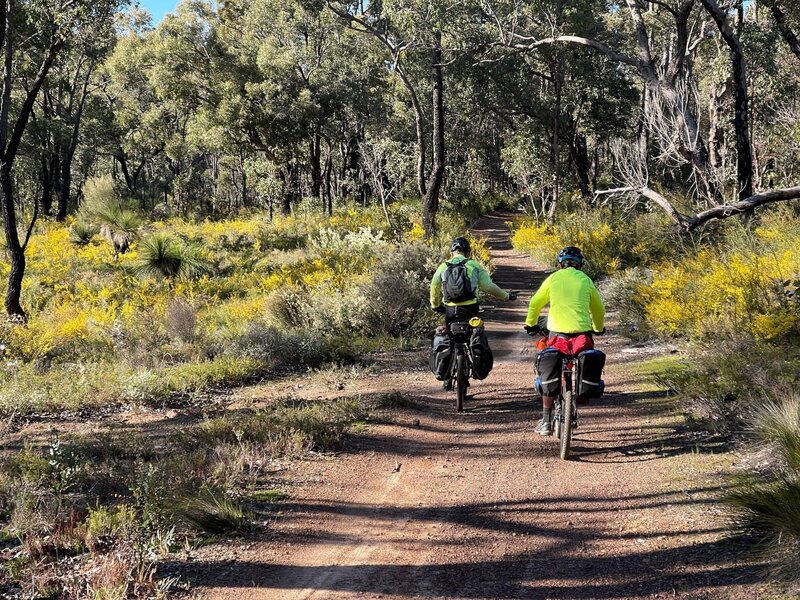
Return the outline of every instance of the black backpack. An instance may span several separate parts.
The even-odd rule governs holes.
[[[446,262],[447,268],[441,275],[443,297],[445,302],[456,303],[472,300],[476,298],[475,292],[477,287],[477,278],[478,272],[477,268],[473,268],[473,277],[470,278],[467,267],[468,260],[464,260],[457,263]]]

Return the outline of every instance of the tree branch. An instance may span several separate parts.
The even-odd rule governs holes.
[[[570,35],[561,35],[534,41],[529,44],[511,44],[510,47],[522,50],[532,50],[540,46],[549,45],[560,43],[571,43],[586,46],[596,50],[613,60],[627,64],[640,69],[641,65],[640,61],[630,56],[621,53],[614,50],[602,42],[588,38]]]
[[[800,58],[800,41],[790,26],[786,23],[785,16],[776,0],[761,0],[765,5],[769,7],[781,35],[788,44],[791,50],[799,60]]]
[[[731,204],[714,207],[699,213],[693,217],[689,217],[685,227],[689,232],[710,220],[725,218],[750,211],[759,206],[770,203],[794,200],[800,198],[800,186],[796,187],[775,190],[759,193],[740,201]]]

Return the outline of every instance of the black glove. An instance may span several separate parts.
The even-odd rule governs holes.
[[[441,305],[440,305],[436,307],[433,307],[433,311],[440,314],[444,314],[446,311],[446,310],[445,306]]]
[[[509,295],[508,300],[511,301],[515,301],[517,298],[519,292],[517,291],[509,291],[508,294]]]
[[[527,326],[527,324],[524,328],[528,335],[531,336],[536,336],[541,334],[542,332],[541,328],[537,325],[531,326]]]
[[[605,326],[600,332],[595,331],[594,334],[594,335],[601,336],[605,335],[606,331],[606,330]]]

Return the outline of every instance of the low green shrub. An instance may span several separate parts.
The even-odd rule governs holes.
[[[761,461],[758,467],[737,481],[728,497],[729,503],[736,509],[737,525],[742,532],[756,537],[757,547],[765,551],[773,567],[775,575],[800,585],[800,574],[796,567],[797,556],[800,551],[800,396],[793,393],[773,399],[769,399],[751,413],[750,421]],[[767,457],[766,465],[762,457]]]
[[[340,444],[354,422],[365,419],[369,411],[360,397],[328,401],[312,402],[286,402],[263,410],[219,417],[207,420],[186,433],[185,442],[188,447],[200,446],[211,447],[221,444],[243,444],[252,443],[263,445],[270,455],[292,455],[313,449],[326,450],[334,448]]]
[[[735,340],[721,340],[705,344],[697,343],[689,348],[684,368],[666,375],[665,380],[685,398],[687,408],[694,418],[702,420],[707,427],[722,433],[732,433],[743,428],[753,407],[762,405],[765,398],[773,398],[786,394],[797,385],[797,375],[800,370],[800,352],[754,341],[746,338]]]
[[[250,528],[250,520],[239,502],[228,496],[224,492],[203,487],[200,491],[192,494],[182,499],[175,513],[178,518],[200,532],[213,535],[228,535],[240,533]]]
[[[142,241],[138,247],[138,257],[135,266],[135,270],[138,275],[144,277],[160,277],[168,279],[189,279],[201,276],[210,272],[209,262],[202,256],[200,247],[171,236],[163,232],[157,232]]]

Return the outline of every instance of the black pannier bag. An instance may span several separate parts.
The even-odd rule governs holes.
[[[470,342],[470,350],[472,357],[472,369],[474,378],[480,380],[485,379],[489,374],[493,367],[493,354],[483,327],[476,327],[473,330]]]
[[[578,364],[580,371],[581,382],[579,388],[579,398],[598,398],[602,396],[604,387],[604,383],[602,379],[602,371],[604,367],[606,356],[601,350],[591,349],[581,352],[578,356]]]
[[[429,363],[430,369],[439,381],[443,381],[447,379],[449,375],[449,370],[452,353],[451,341],[449,336],[444,328],[438,328],[434,337],[429,357]]]
[[[563,356],[556,348],[547,348],[538,354],[536,360],[536,368],[539,380],[537,388],[541,395],[554,397],[559,395],[561,380],[562,360]]]

